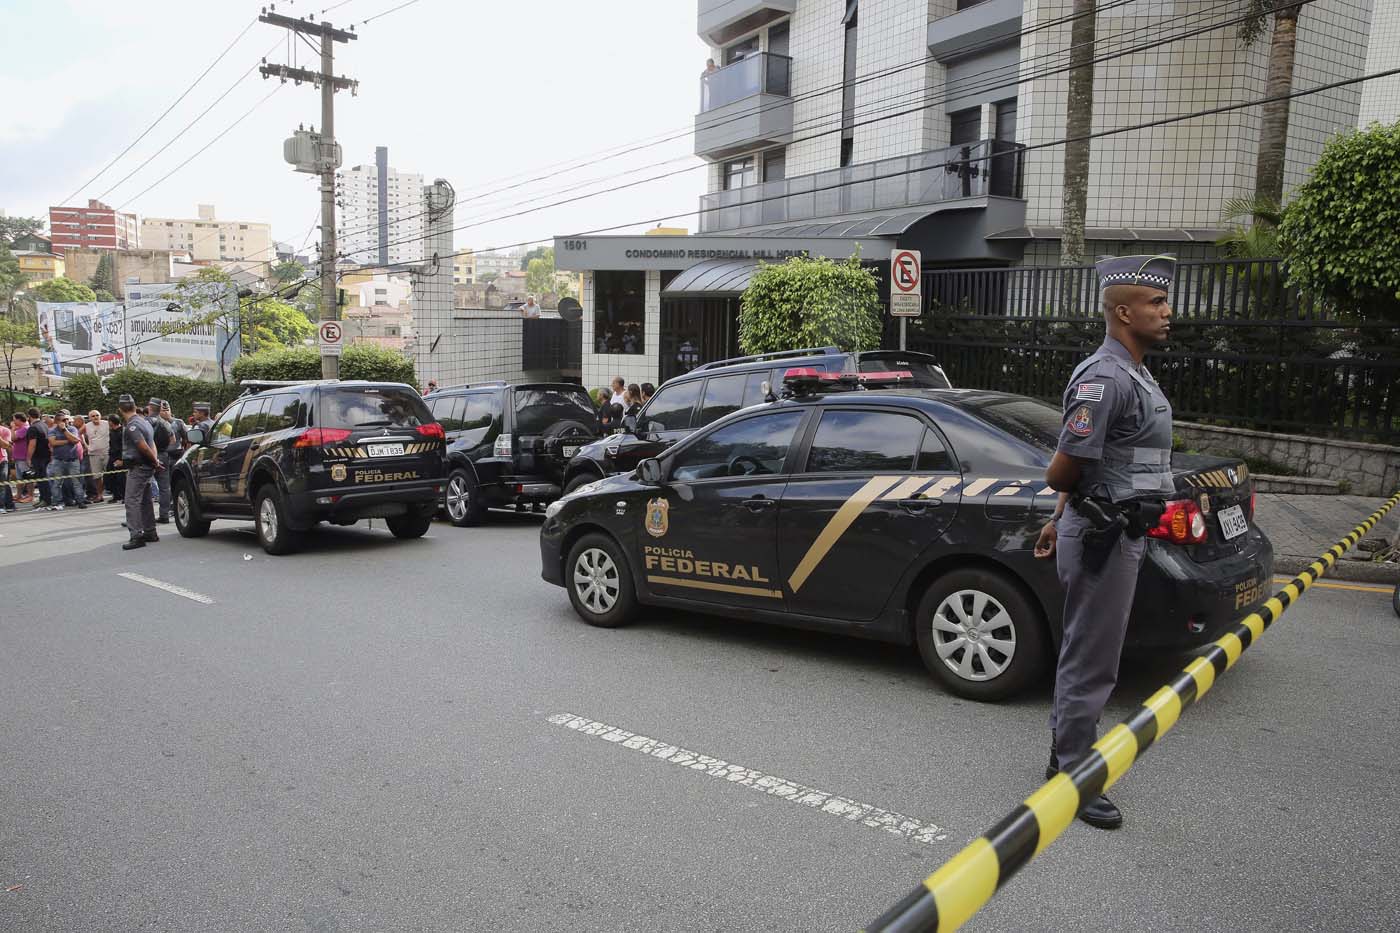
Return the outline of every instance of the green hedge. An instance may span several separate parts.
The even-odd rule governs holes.
[[[87,374],[72,376],[65,381],[64,392],[71,403],[70,410],[83,413],[95,409],[107,414],[116,412],[118,398],[123,394],[130,394],[140,406],[153,397],[169,400],[174,414],[184,417],[190,414],[194,401],[208,401],[216,414],[242,392],[235,383],[214,383],[180,377],[159,375],[139,369],[123,368],[106,377],[106,395],[96,376]]]
[[[318,347],[312,346],[271,349],[241,357],[232,365],[232,381],[237,382],[247,379],[287,380],[318,379],[321,375],[321,361]],[[400,382],[416,386],[413,362],[400,352],[366,344],[357,344],[346,347],[340,361],[340,377],[344,379],[357,379]]]

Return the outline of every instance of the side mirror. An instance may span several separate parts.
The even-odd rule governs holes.
[[[660,461],[655,458],[648,458],[639,463],[637,471],[640,482],[647,485],[658,486],[663,485],[663,470]]]
[[[197,428],[190,428],[187,432],[187,437],[190,443],[194,445],[203,445],[206,439],[203,429]]]

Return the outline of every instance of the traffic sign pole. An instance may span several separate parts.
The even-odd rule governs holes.
[[[922,279],[921,254],[918,250],[896,249],[891,253],[890,313],[899,319],[900,350],[907,350],[907,318],[920,316],[922,308],[921,283]]]

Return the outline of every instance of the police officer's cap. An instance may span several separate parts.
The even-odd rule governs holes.
[[[207,413],[211,410],[211,404],[208,402],[197,401],[193,403],[192,408],[195,411],[201,411]]]
[[[162,405],[162,400],[157,397],[151,397],[147,402],[148,407],[154,407],[158,408]]]
[[[135,405],[134,397],[128,393],[124,393],[119,396],[117,401],[119,406],[122,405]]]
[[[1100,289],[1116,285],[1139,285],[1168,292],[1173,281],[1177,260],[1174,255],[1160,254],[1156,255],[1139,255],[1116,257],[1102,257],[1094,264],[1100,278]]]

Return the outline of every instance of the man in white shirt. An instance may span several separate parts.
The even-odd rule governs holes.
[[[625,380],[620,376],[615,376],[611,383],[612,393],[611,404],[620,405],[625,411],[626,407],[625,393],[626,385]]]
[[[541,308],[537,303],[534,295],[528,295],[525,305],[521,309],[522,317],[536,319],[540,317]]]
[[[110,426],[98,410],[89,411],[87,422],[83,426],[83,436],[87,457],[87,472],[99,474],[107,468]],[[104,496],[104,476],[98,475],[91,478],[95,494],[89,501],[101,502]]]

